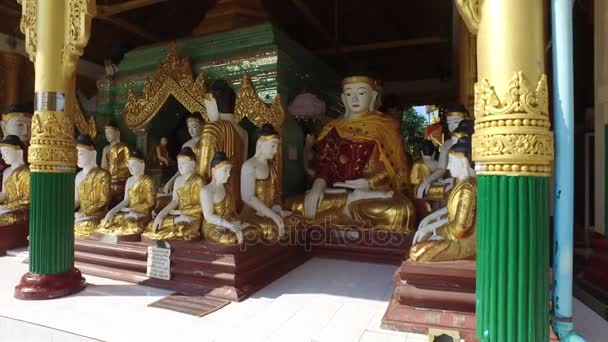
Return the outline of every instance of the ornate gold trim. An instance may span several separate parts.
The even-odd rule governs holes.
[[[73,172],[76,168],[76,151],[73,137],[74,125],[72,118],[64,112],[58,111],[35,111],[32,122],[32,135],[28,152],[28,161],[31,163],[31,172],[51,172],[48,170],[57,170],[57,172]]]
[[[25,36],[24,44],[30,60],[35,63],[36,50],[37,44],[37,34],[36,29],[38,0],[17,0],[22,6],[22,15],[20,23],[20,30]]]
[[[463,19],[464,23],[472,34],[477,34],[480,18],[480,8],[483,0],[454,0],[458,11]]]
[[[279,94],[277,94],[271,105],[268,105],[258,96],[250,76],[245,73],[242,80],[240,87],[237,91],[237,95],[235,109],[235,118],[238,122],[246,117],[259,128],[264,124],[269,123],[273,125],[279,136],[281,146],[282,146],[283,128],[286,117],[286,111]],[[278,152],[273,161],[275,164],[278,175],[281,181],[279,185],[279,196],[282,196],[282,177],[283,155],[283,149],[278,147]]]
[[[154,79],[146,79],[141,98],[137,98],[130,88],[128,91],[127,101],[122,114],[128,127],[133,130],[145,129],[147,125],[155,116],[167,100],[169,96],[173,96],[177,100],[190,112],[199,112],[202,114],[204,121],[208,121],[203,100],[206,87],[202,73],[194,79],[192,75],[192,71],[190,63],[187,57],[181,58],[178,55],[177,48],[175,42],[171,42],[168,48],[167,58],[158,65]]]
[[[77,130],[80,134],[84,134],[88,135],[93,139],[95,139],[97,135],[96,121],[94,116],[85,116],[81,108],[78,98],[74,94],[74,100],[70,103],[72,103],[72,113],[74,113],[74,122]]]
[[[480,80],[475,86],[475,133],[472,138],[473,158],[477,164],[476,168],[479,174],[526,175],[546,176],[551,174],[551,162],[554,157],[554,139],[553,134],[550,130],[550,121],[548,107],[548,88],[545,74],[541,75],[534,89],[530,88],[528,83],[522,72],[517,72],[510,81],[505,96],[500,100],[495,89],[487,79]]]
[[[67,7],[67,22],[63,49],[62,50],[63,61],[67,64],[73,64],[73,67],[83,53],[89,39],[91,32],[91,23],[92,19],[96,14],[96,1],[92,0],[68,0]]]

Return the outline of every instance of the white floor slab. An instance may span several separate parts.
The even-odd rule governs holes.
[[[0,342],[44,342],[59,341],[63,342],[184,341],[273,341],[308,342],[312,341],[333,342],[428,342],[427,336],[384,330],[379,326],[393,289],[391,277],[396,268],[392,266],[315,258],[279,279],[241,303],[232,303],[224,308],[203,318],[199,318],[171,311],[146,307],[151,303],[169,294],[167,291],[85,275],[89,284],[86,290],[74,296],[46,301],[20,301],[13,298],[14,287],[27,268],[22,262],[23,253],[15,253],[16,257],[0,257]],[[602,342],[608,331],[608,323],[575,299],[575,327],[590,342]]]

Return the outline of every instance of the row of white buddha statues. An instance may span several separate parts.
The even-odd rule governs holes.
[[[101,168],[97,166],[95,145],[90,137],[80,136],[77,141],[78,165],[82,170],[76,175],[75,200],[75,236],[89,236],[96,231],[107,234],[139,234],[155,240],[192,239],[202,236],[209,241],[224,244],[235,244],[247,239],[275,240],[291,228],[328,224],[335,228],[355,226],[407,234],[415,233],[416,213],[421,219],[410,256],[413,260],[446,260],[475,257],[475,206],[476,186],[470,155],[471,120],[465,120],[465,110],[450,110],[447,116],[448,127],[453,136],[441,145],[438,162],[429,156],[434,152],[423,151],[423,159],[412,166],[410,157],[405,151],[398,121],[375,110],[377,93],[375,81],[364,75],[344,78],[342,97],[346,114],[326,124],[317,137],[316,148],[315,178],[312,187],[306,194],[287,198],[283,205],[279,195],[280,181],[274,159],[281,140],[274,127],[267,125],[260,128],[254,156],[246,161],[248,135],[234,119],[235,93],[226,81],[218,80],[211,85],[204,99],[210,122],[203,125],[201,114],[194,113],[187,120],[188,130],[192,138],[183,145],[177,159],[178,173],[162,188],[172,199],[153,218],[157,200],[156,185],[150,176],[145,175],[145,160],[139,152],[131,151],[120,139],[120,132],[115,123],[105,126],[106,137],[110,143],[103,151]],[[12,166],[4,173],[1,200],[15,198],[8,193],[24,162],[25,148],[14,142],[15,137],[8,135],[0,146],[3,156]],[[417,209],[417,204],[434,196],[441,197],[445,205],[431,214]],[[0,206],[0,223],[5,216],[4,212],[10,205]],[[451,177],[443,179],[448,170]],[[29,199],[29,170],[27,192]]]

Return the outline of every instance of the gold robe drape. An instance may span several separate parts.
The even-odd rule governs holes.
[[[476,206],[477,186],[475,177],[472,177],[458,182],[450,192],[448,199],[448,223],[437,229],[437,234],[445,239],[433,241],[428,240],[421,242],[412,247],[410,251],[410,259],[413,261],[446,261],[468,259],[474,259],[476,255]]]
[[[110,173],[100,168],[92,168],[77,188],[80,204],[77,212],[83,216],[91,217],[85,221],[75,223],[74,230],[76,237],[86,237],[91,236],[96,229],[100,221],[106,213],[111,197],[110,189],[111,181],[111,177]]]
[[[173,221],[179,216],[169,214],[165,217],[160,227],[155,231],[151,230],[153,222],[149,222],[145,232],[143,235],[154,240],[191,240],[200,237],[202,210],[200,204],[200,191],[204,180],[199,176],[195,174],[189,178],[184,183],[177,191],[178,205],[176,209],[180,211],[181,215],[188,216],[195,218],[194,220],[188,223],[181,222],[177,223]]]
[[[238,243],[236,234],[229,230],[210,223],[203,219],[203,223],[202,228],[204,236],[207,241],[225,245],[233,245]],[[214,203],[214,213],[219,216],[229,221],[235,221],[239,219],[235,209],[235,205],[230,193],[227,191],[224,199],[218,202]],[[250,241],[255,241],[257,237],[257,227],[245,227],[242,231],[245,240]]]
[[[30,193],[30,171],[28,165],[22,165],[11,173],[4,184],[7,200],[4,206],[8,209],[15,210],[10,212],[0,215],[0,225],[4,225],[18,223],[27,221],[29,217]]]
[[[213,122],[207,123],[204,127],[199,141],[196,146],[197,156],[197,172],[203,179],[206,185],[211,181],[211,162],[216,152],[224,152],[232,164],[231,175],[226,186],[227,191],[231,193],[231,196],[238,212],[242,207],[242,203],[240,191],[240,177],[241,167],[246,157],[243,150],[244,144],[236,128],[233,124],[225,120],[219,120]]]
[[[130,217],[125,219],[126,213],[118,212],[111,221],[99,227],[98,232],[109,234],[116,234],[120,235],[141,233],[149,221],[151,212],[154,208],[156,203],[156,188],[155,183],[152,177],[148,175],[143,175],[128,189],[129,201],[128,208],[135,212],[145,215],[136,219]]]

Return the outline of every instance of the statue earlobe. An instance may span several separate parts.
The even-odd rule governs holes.
[[[350,109],[348,105],[346,100],[346,96],[343,91],[342,95],[341,93],[341,98],[345,109],[344,116],[346,117],[350,117]]]
[[[376,90],[372,90],[372,96],[369,107],[369,111],[375,111],[376,109],[376,103],[378,95],[378,93]]]

